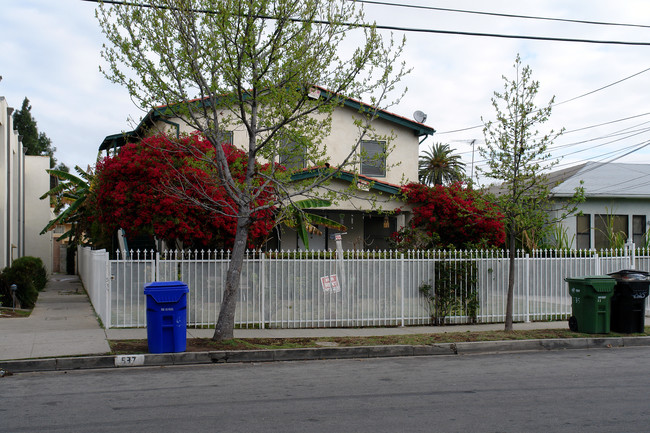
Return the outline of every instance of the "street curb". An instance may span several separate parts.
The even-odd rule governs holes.
[[[0,370],[11,373],[109,368],[125,368],[141,366],[161,366],[224,363],[242,363],[342,359],[354,359],[388,357],[483,354],[544,351],[650,346],[650,337],[609,337],[603,338],[551,339],[468,342],[417,346],[405,345],[308,348],[290,349],[232,351],[189,352],[158,354],[112,355],[34,359],[0,361]]]

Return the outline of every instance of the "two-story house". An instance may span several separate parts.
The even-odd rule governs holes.
[[[354,196],[338,201],[330,207],[311,211],[346,225],[348,230],[342,237],[343,249],[385,249],[388,245],[385,239],[400,227],[404,226],[408,217],[408,211],[397,214],[388,214],[397,208],[404,208],[404,203],[397,197],[403,184],[417,181],[419,145],[425,138],[435,132],[433,128],[387,111],[379,110],[373,124],[374,136],[393,136],[387,151],[387,142],[369,137],[361,141],[358,151],[358,165],[341,172],[328,187],[343,190],[355,182],[358,188]],[[359,134],[353,119],[358,118],[360,109],[370,108],[361,102],[345,97],[342,105],[333,111],[331,133],[324,139],[323,146],[327,151],[331,166],[336,167],[348,156]],[[149,134],[162,133],[177,135],[193,132],[184,120],[174,116],[163,106],[150,111],[133,131],[107,136],[100,145],[99,151],[114,152],[126,143],[137,142]],[[292,171],[294,180],[315,176],[320,168],[313,166],[308,156],[302,157],[294,153],[289,155],[279,154],[276,161]],[[335,248],[334,235],[326,228],[321,228],[322,235],[311,235],[310,249],[319,250]],[[303,247],[294,231],[284,228],[279,233],[279,242],[274,246],[287,251]],[[227,140],[242,148],[249,140],[244,125],[227,125]],[[317,92],[328,92],[319,87]]]

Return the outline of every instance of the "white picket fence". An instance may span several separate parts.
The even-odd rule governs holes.
[[[424,325],[432,323],[429,308],[419,289],[424,283],[432,284],[441,276],[442,262],[452,269],[472,262],[475,293],[473,298],[464,279],[454,293],[462,304],[475,300],[477,307],[471,315],[466,308],[458,308],[444,320],[448,324],[504,322],[508,272],[508,255],[499,251],[471,251],[455,252],[429,251],[401,253],[387,252],[304,252],[248,253],[243,266],[235,326],[254,328],[296,328]],[[189,327],[214,326],[218,317],[229,259],[229,252],[141,252],[119,253],[114,261],[106,251],[80,247],[78,251],[78,272],[97,312],[106,328],[146,327],[146,302],[143,287],[153,281],[184,281],[189,287],[187,314]],[[565,278],[605,274],[623,269],[650,270],[650,253],[632,248],[599,252],[585,251],[538,250],[530,254],[519,253],[516,259],[516,279],[514,295],[514,321],[565,320],[571,313],[571,300]]]

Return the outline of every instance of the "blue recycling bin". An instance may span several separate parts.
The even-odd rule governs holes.
[[[149,353],[155,353],[185,352],[186,348],[187,299],[188,287],[185,283],[177,281],[169,282],[155,282],[145,285],[144,292],[147,298],[147,332]]]

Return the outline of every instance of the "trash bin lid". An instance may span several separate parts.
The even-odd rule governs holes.
[[[618,280],[625,281],[650,281],[650,274],[647,272],[639,270],[627,270],[620,270],[620,271],[608,274],[609,275]]]
[[[180,281],[170,281],[166,282],[153,282],[144,286],[144,295],[150,296],[158,303],[168,303],[177,302],[181,299],[183,295],[189,292],[188,285]]]
[[[597,281],[599,280],[610,281],[614,278],[608,275],[592,275],[592,276],[570,277],[565,278],[565,281],[569,282],[570,281],[582,282],[587,281],[593,281],[591,280]]]
[[[612,292],[616,283],[616,280],[610,276],[606,275],[596,275],[592,276],[586,276],[569,278],[565,278],[565,281],[569,283],[578,284],[584,286],[589,286],[593,288],[595,292]]]

